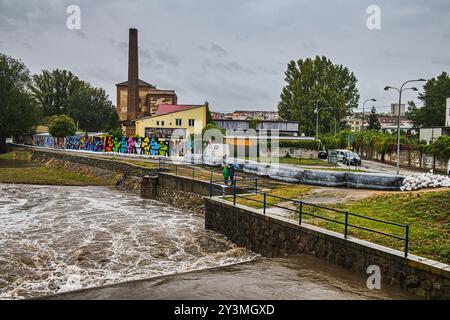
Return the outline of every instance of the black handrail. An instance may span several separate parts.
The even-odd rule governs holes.
[[[302,216],[305,215],[315,218],[339,224],[344,226],[344,238],[348,238],[348,229],[353,228],[374,233],[404,241],[404,256],[408,257],[409,239],[409,224],[402,224],[390,221],[363,216],[363,215],[315,204],[311,204],[300,200],[291,199],[274,195],[264,192],[263,194],[263,200],[251,198],[247,195],[242,195],[236,194],[236,185],[234,182],[233,187],[233,205],[236,205],[236,197],[241,198],[263,204],[263,214],[266,214],[267,205],[299,213],[299,225],[302,225]],[[380,231],[373,229],[350,223],[349,222],[349,216],[351,216],[390,225],[404,228],[404,237]],[[334,212],[344,214],[344,222],[310,213],[304,211],[304,205],[331,211]],[[266,201],[269,196],[278,199],[292,202],[299,205],[299,209],[295,210],[291,208]],[[254,195],[262,194],[255,188],[255,189]]]

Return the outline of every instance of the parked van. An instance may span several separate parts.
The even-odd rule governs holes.
[[[336,150],[337,156],[337,158],[338,162],[342,162],[344,157],[349,151],[350,150],[342,149],[338,149]]]

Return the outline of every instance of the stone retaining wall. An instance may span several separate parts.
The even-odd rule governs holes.
[[[376,265],[380,267],[383,284],[399,286],[419,296],[431,299],[450,299],[450,266],[410,254],[407,259],[402,252],[365,241],[351,238],[345,240],[343,235],[320,228],[306,224],[298,225],[298,222],[285,218],[268,214],[264,215],[257,210],[239,205],[233,206],[231,203],[217,197],[205,198],[205,227],[223,234],[238,245],[246,247],[267,257],[272,257],[287,254],[296,254],[301,253],[313,255],[359,273],[366,274],[367,266]]]

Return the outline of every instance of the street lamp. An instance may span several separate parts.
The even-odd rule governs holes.
[[[362,131],[364,131],[364,122],[365,118],[364,120],[365,115],[364,111],[365,105],[366,103],[372,101],[372,102],[376,102],[376,99],[372,98],[373,99],[368,99],[363,102],[363,109],[362,124]]]
[[[427,80],[420,78],[422,79],[410,80],[409,80],[405,82],[401,85],[400,89],[395,87],[387,86],[383,89],[386,91],[392,89],[392,90],[396,90],[399,94],[398,112],[397,117],[397,162],[396,160],[397,168],[397,175],[399,175],[400,167],[400,120],[401,100],[401,96],[403,91],[410,90],[417,91],[419,90],[415,87],[404,88],[404,87],[407,83],[416,82],[423,82]]]

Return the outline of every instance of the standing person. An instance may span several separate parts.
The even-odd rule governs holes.
[[[235,167],[233,164],[230,164],[229,167],[229,174],[230,180],[232,184],[234,183],[235,171],[236,168]]]
[[[228,185],[229,173],[229,169],[228,165],[225,165],[223,170],[223,174],[224,180],[225,185]]]

